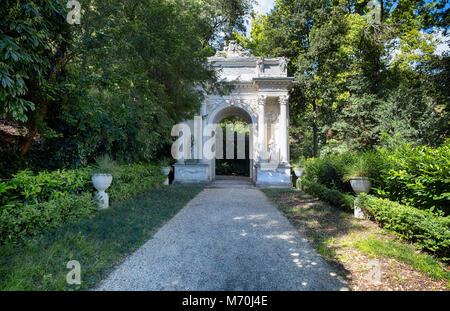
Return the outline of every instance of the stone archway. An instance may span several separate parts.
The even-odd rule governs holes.
[[[250,133],[249,134],[249,153],[248,151],[249,159],[249,176],[252,181],[255,182],[254,157],[254,152],[253,154],[254,147],[253,145],[256,140],[255,131],[255,127],[257,123],[257,119],[251,111],[245,105],[239,104],[235,105],[234,103],[226,103],[217,106],[215,110],[208,116],[207,121],[207,125],[213,125],[218,124],[224,119],[228,117],[235,116],[242,118],[249,126]],[[214,157],[210,161],[209,180],[215,180],[216,174],[216,157]],[[244,140],[244,148],[246,148],[245,144]]]
[[[287,76],[287,60],[283,58],[264,58],[252,56],[235,42],[231,41],[223,51],[218,51],[215,56],[208,58],[209,64],[219,69],[220,81],[225,84],[231,84],[234,88],[229,94],[225,95],[214,94],[205,96],[200,112],[202,126],[196,132],[192,121],[190,125],[194,132],[194,138],[206,141],[204,130],[209,126],[215,124],[226,116],[235,114],[244,116],[252,125],[251,141],[252,151],[251,177],[255,184],[262,187],[290,187],[291,183],[290,176],[288,133],[288,91],[293,78]],[[175,182],[184,183],[188,182],[209,183],[215,179],[214,166],[211,159],[199,156],[197,161],[178,161],[175,165]]]

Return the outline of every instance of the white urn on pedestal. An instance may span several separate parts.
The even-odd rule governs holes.
[[[295,167],[294,172],[297,178],[298,177],[300,179],[301,179],[304,173],[304,169],[302,168],[296,168]]]
[[[300,167],[296,167],[295,169],[294,167],[294,172],[297,178],[297,183],[296,181],[297,189],[300,190],[299,182],[300,182],[304,174],[304,169]]]
[[[162,167],[161,170],[164,175],[167,176],[166,180],[164,181],[164,185],[169,185],[169,180],[168,176],[171,170],[171,167],[169,166],[164,166],[166,167]]]
[[[354,192],[358,195],[362,193],[369,193],[371,187],[371,183],[368,177],[354,177],[350,178],[350,184]],[[354,217],[360,219],[365,219],[365,215],[360,206],[359,205],[359,201],[357,197],[354,202]]]
[[[116,171],[116,163],[111,159],[109,155],[106,154],[96,158],[96,162],[95,169],[91,178],[93,185],[98,192],[96,193],[95,197],[98,201],[99,206],[99,210],[103,210],[109,208],[109,197],[105,190],[110,187],[113,179],[113,175]]]
[[[110,174],[97,173],[92,175],[92,181],[93,185],[98,192],[96,193],[95,198],[98,200],[99,204],[99,210],[103,210],[108,208],[109,206],[109,195],[104,191],[108,188],[109,188],[112,182],[113,176]]]

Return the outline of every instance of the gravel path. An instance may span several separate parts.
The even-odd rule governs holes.
[[[339,279],[329,265],[311,248],[307,242],[268,200],[263,193],[242,181],[229,183],[222,181],[204,190],[158,231],[154,236],[113,271],[97,290],[346,290],[346,284]]]

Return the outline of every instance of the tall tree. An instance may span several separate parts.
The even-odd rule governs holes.
[[[60,83],[66,67],[72,56],[70,51],[72,34],[71,25],[66,22],[67,11],[64,0],[48,0],[26,1],[5,0],[0,7],[0,57],[1,61],[0,66],[0,115],[9,116],[17,120],[27,122],[28,133],[23,142],[21,149],[21,154],[27,153],[33,140],[43,123],[49,106],[58,96],[61,90]]]

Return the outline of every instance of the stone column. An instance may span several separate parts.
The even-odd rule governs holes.
[[[264,95],[258,95],[258,146],[259,158],[259,162],[265,162],[266,160],[266,136],[265,115],[265,106],[266,96]]]
[[[202,118],[202,127],[200,135],[201,135],[202,143],[202,150],[200,151],[201,161],[199,162],[203,163],[207,163],[207,159],[206,161],[205,156],[203,153],[203,146],[205,145],[206,141],[206,136],[205,138],[204,133],[206,126],[207,110],[205,101],[203,101],[202,104],[200,111],[200,114]]]
[[[280,121],[279,119],[280,125],[280,162],[284,164],[288,163],[288,138],[287,115],[287,109],[288,97],[289,96],[285,95],[279,97],[280,109]]]

